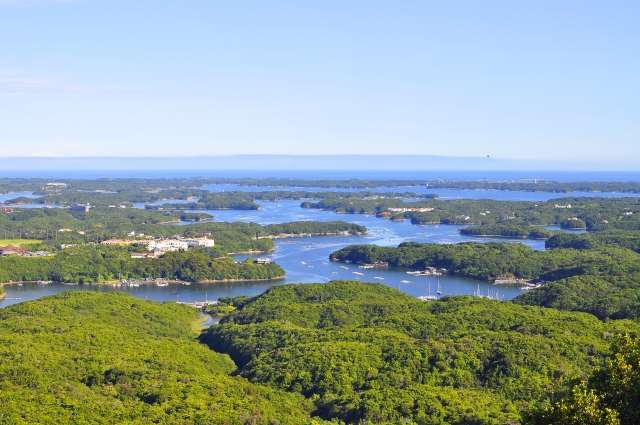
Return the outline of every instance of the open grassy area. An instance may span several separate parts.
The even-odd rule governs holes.
[[[27,247],[37,245],[43,242],[41,240],[31,239],[0,239],[0,246],[12,246]]]

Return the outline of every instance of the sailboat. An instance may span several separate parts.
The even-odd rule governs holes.
[[[437,277],[437,289],[436,294],[441,296],[442,292],[440,284],[440,279],[441,278]]]
[[[436,300],[437,298],[437,296],[435,296],[431,295],[431,288],[429,279],[427,276],[426,282],[427,280],[428,295],[424,296],[419,296],[418,299],[425,301]]]

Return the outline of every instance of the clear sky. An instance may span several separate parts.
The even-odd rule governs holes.
[[[540,159],[552,156],[563,160],[607,161],[613,164],[636,164],[640,157],[640,2],[594,1],[355,1],[71,0],[0,0],[0,155],[158,155],[391,153]]]

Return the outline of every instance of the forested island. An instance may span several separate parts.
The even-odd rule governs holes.
[[[237,263],[227,254],[248,252],[255,253],[273,251],[274,239],[284,237],[339,235],[362,235],[368,230],[363,226],[340,221],[324,222],[301,221],[263,226],[249,223],[197,222],[187,225],[176,224],[179,217],[176,212],[148,211],[141,209],[100,207],[88,209],[46,208],[42,209],[18,209],[0,215],[0,234],[6,237],[0,247],[15,251],[16,255],[0,256],[0,283],[32,281],[45,281],[79,283],[115,283],[128,280],[146,280],[161,279],[185,282],[216,282],[270,280],[283,278],[285,271],[276,264],[256,264],[251,261]],[[177,238],[208,238],[216,239],[212,248],[167,253],[158,258],[132,258],[137,253],[144,253],[149,250],[142,245],[156,239]],[[29,247],[27,255],[20,255],[20,248]]]
[[[501,237],[515,239],[549,239],[553,234],[553,232],[539,226],[514,225],[504,224],[484,224],[486,225],[471,226],[460,229],[460,233],[467,236],[486,237]]]
[[[562,309],[589,312],[601,318],[640,318],[640,254],[632,250],[612,245],[604,245],[587,249],[575,249],[557,248],[546,251],[535,251],[523,245],[514,243],[465,243],[449,245],[433,244],[404,243],[396,247],[382,247],[371,245],[349,246],[331,254],[331,260],[363,264],[382,262],[388,263],[390,267],[423,270],[427,267],[445,268],[451,274],[488,280],[517,278],[545,284],[529,291],[514,300],[523,304],[540,305]]]
[[[41,240],[51,245],[59,245],[65,243],[99,242],[107,239],[128,237],[131,233],[152,237],[166,237],[178,235],[184,237],[215,235],[217,246],[222,252],[231,252],[251,250],[269,251],[273,245],[267,238],[286,234],[307,234],[322,235],[346,233],[351,234],[361,234],[367,232],[365,227],[341,221],[321,222],[303,221],[263,226],[251,223],[200,222],[196,221],[187,225],[178,224],[181,214],[174,211],[150,211],[133,208],[107,208],[82,209],[48,208],[16,209],[10,213],[0,214],[0,235],[7,239],[34,239]]]
[[[547,240],[545,244],[547,249],[562,248],[585,249],[589,249],[600,246],[609,245],[615,245],[624,247],[640,253],[640,232],[626,231],[608,231],[606,232],[595,232],[578,234],[564,233],[560,233],[556,234]]]
[[[393,219],[408,219],[415,224],[493,225],[500,224],[524,226],[544,226],[555,225],[572,229],[585,229],[591,231],[614,229],[631,230],[640,230],[640,198],[561,198],[543,202],[480,200],[441,200],[437,199],[408,201],[401,199],[374,198],[351,195],[336,197],[327,197],[315,202],[311,201],[303,202],[302,208],[317,208],[342,213],[370,214]]]
[[[95,245],[84,245],[66,249],[51,257],[32,257],[10,256],[0,257],[0,283],[45,281],[87,284],[91,283],[118,284],[122,281],[133,280],[142,281],[160,279],[173,281],[210,283],[236,281],[274,280],[284,277],[285,271],[275,263],[257,264],[250,260],[238,262],[229,257],[218,255],[214,250],[196,249],[187,251],[169,252],[158,258],[132,258],[130,249],[122,247]]]

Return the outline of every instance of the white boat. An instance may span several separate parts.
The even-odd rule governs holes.
[[[376,277],[378,276],[374,277],[374,279],[380,280],[384,280],[384,277]]]
[[[365,273],[357,272],[353,271],[355,272],[351,272],[356,275],[363,276],[364,274]]]
[[[401,280],[400,283],[406,284],[411,283],[411,281],[405,280]]]

